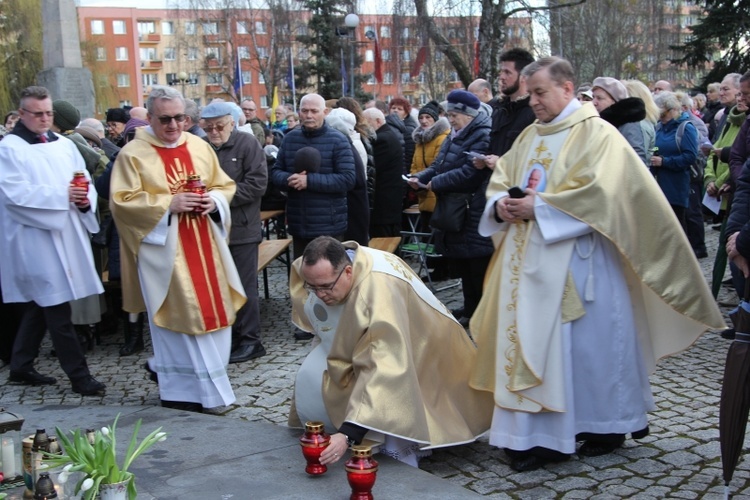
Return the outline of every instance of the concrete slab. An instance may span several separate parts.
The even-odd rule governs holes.
[[[139,499],[265,499],[346,500],[350,494],[342,460],[330,468],[324,476],[312,477],[303,472],[305,463],[298,442],[299,430],[262,422],[249,422],[210,415],[190,413],[158,407],[126,406],[65,406],[8,404],[5,409],[19,413],[25,418],[24,434],[32,434],[38,428],[44,428],[51,434],[56,426],[64,430],[78,428],[99,428],[112,422],[117,414],[121,413],[117,433],[122,451],[126,448],[136,421],[143,418],[140,438],[160,426],[168,433],[168,439],[154,447],[139,458],[131,469],[137,476]],[[380,466],[373,494],[375,498],[397,499],[419,497],[441,499],[462,499],[479,498],[476,494],[456,484],[386,457],[376,456]]]

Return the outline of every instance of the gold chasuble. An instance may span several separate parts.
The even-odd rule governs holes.
[[[417,442],[422,449],[472,442],[489,428],[493,405],[491,395],[468,387],[468,377],[476,356],[476,349],[466,332],[426,287],[409,266],[392,254],[345,242],[345,247],[356,250],[353,266],[354,284],[344,300],[321,382],[323,399],[331,423],[337,428],[347,421],[377,432]],[[305,331],[313,331],[312,320],[306,316],[305,309],[308,293],[303,287],[300,258],[294,262],[290,282],[293,322]],[[300,423],[293,405],[289,420],[290,425],[297,427]]]
[[[235,184],[220,167],[216,156],[206,141],[184,132],[175,147],[166,147],[146,129],[137,129],[135,138],[121,150],[113,168],[110,192],[110,203],[121,240],[121,260],[124,310],[137,313],[146,309],[140,287],[148,287],[154,324],[169,330],[196,335],[226,328],[234,322],[236,312],[246,300],[225,240],[230,224],[228,206],[235,191]],[[208,191],[217,201],[217,208],[223,207],[224,237],[209,216],[194,216],[190,213],[168,214],[169,222],[164,246],[144,242],[168,212],[173,195],[182,192],[190,174],[199,174]]]
[[[525,186],[532,170],[544,170],[538,195],[546,204],[585,223],[615,247],[630,294],[633,315],[646,368],[651,373],[658,359],[688,348],[707,328],[724,328],[724,323],[686,237],[657,183],[619,132],[599,117],[592,105],[586,104],[555,124],[534,123],[521,134],[510,151],[499,160],[486,191],[488,199],[515,186]],[[469,384],[476,389],[492,392],[499,407],[521,412],[566,411],[560,327],[585,315],[584,298],[579,296],[568,269],[576,238],[546,244],[534,220],[504,225],[494,237],[496,250],[487,272],[483,296],[470,324],[479,351]],[[607,335],[606,326],[600,335]]]

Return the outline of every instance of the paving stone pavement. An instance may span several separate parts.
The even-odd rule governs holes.
[[[714,332],[707,332],[688,351],[661,361],[651,381],[657,408],[650,416],[650,435],[638,442],[627,440],[623,448],[607,456],[592,458],[573,456],[571,460],[525,474],[512,471],[503,452],[489,445],[486,438],[472,444],[437,451],[421,461],[420,468],[491,499],[540,498],[578,499],[653,498],[722,498],[723,492],[718,435],[718,407],[725,356],[729,343]],[[267,355],[259,359],[229,366],[229,373],[237,398],[236,404],[215,411],[222,418],[268,421],[280,425],[286,425],[295,373],[304,356],[309,352],[309,341],[300,342],[293,339],[285,266],[269,267],[270,299],[263,299],[261,281],[261,313],[263,334]],[[107,385],[107,394],[101,397],[84,397],[73,393],[55,358],[49,356],[51,344],[46,340],[36,366],[40,372],[55,376],[61,381],[57,386],[29,387],[4,383],[0,389],[0,403],[80,405],[159,405],[158,387],[148,380],[142,368],[150,348],[138,355],[120,358],[117,353],[120,338],[115,334],[103,337],[103,342],[87,355],[92,374]],[[742,458],[732,481],[733,498],[750,498],[750,463]],[[707,225],[705,234],[710,257],[699,261],[709,280],[719,233]],[[455,287],[436,294],[450,309],[461,305],[460,288]],[[723,304],[737,303],[737,295],[724,285],[718,299]],[[1,367],[0,380],[7,380],[8,367]],[[721,309],[725,312],[731,308],[724,304]],[[745,448],[750,447],[750,439],[746,439]]]

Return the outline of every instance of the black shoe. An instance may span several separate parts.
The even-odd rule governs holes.
[[[620,438],[613,441],[600,441],[591,439],[584,442],[578,450],[578,454],[587,457],[595,457],[608,454],[621,447],[625,440],[625,435]]]
[[[79,379],[72,381],[72,390],[75,392],[85,396],[90,396],[104,394],[106,387],[103,383],[99,382],[90,375],[89,375]]]
[[[722,338],[729,340],[734,340],[736,335],[736,330],[733,328],[729,328],[724,330],[720,333],[720,334]]]
[[[119,351],[119,356],[128,356],[140,352],[144,350],[143,329],[143,316],[140,314],[136,322],[125,321],[124,328],[124,334],[125,342]]]
[[[459,319],[464,316],[464,308],[462,307],[463,308],[453,309],[451,310],[451,314],[457,319]]]
[[[161,400],[161,406],[165,408],[175,409],[177,410],[201,413],[203,412],[203,407],[200,403],[188,402],[175,401]]]
[[[157,372],[156,372],[150,368],[150,366],[148,362],[147,361],[144,365],[145,370],[148,372],[149,379],[154,382],[158,384],[158,376]]]
[[[56,379],[53,377],[42,375],[32,368],[31,370],[22,372],[11,370],[9,374],[9,381],[26,385],[30,385],[34,386],[39,385],[53,385],[57,383]]]
[[[707,258],[708,256],[708,254],[706,250],[701,250],[703,251],[694,251],[695,255],[697,259]]]
[[[314,335],[308,332],[306,332],[299,330],[301,331],[297,331],[293,334],[295,339],[300,341],[313,339]]]
[[[230,353],[229,363],[239,363],[261,357],[265,355],[266,351],[263,345],[259,343],[252,345],[253,344],[241,345]]]
[[[551,461],[535,455],[528,455],[522,458],[511,459],[510,466],[515,472],[524,472],[536,470],[551,462]]]

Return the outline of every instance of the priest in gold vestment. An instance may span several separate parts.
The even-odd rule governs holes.
[[[661,191],[630,146],[613,127],[600,118],[592,105],[577,102],[571,64],[559,58],[544,58],[526,67],[524,73],[537,121],[521,134],[510,151],[497,162],[487,192],[488,202],[479,227],[480,234],[493,236],[497,248],[486,277],[483,298],[469,325],[480,350],[469,382],[473,388],[493,393],[495,402],[489,443],[505,449],[516,471],[532,470],[575,453],[577,441],[584,441],[576,452],[585,456],[600,456],[622,446],[627,434],[640,438],[648,433],[647,412],[655,408],[648,379],[659,358],[687,349],[707,328],[723,328],[723,322],[688,242]]]
[[[296,260],[292,270],[290,287],[293,304],[293,321],[300,328],[315,334],[314,347],[301,366],[296,379],[294,404],[290,413],[290,425],[297,426],[306,421],[323,421],[331,434],[331,445],[321,455],[321,463],[332,463],[342,458],[348,446],[366,439],[379,443],[381,452],[416,467],[418,458],[425,450],[471,442],[488,429],[492,404],[492,395],[468,388],[469,371],[475,359],[476,349],[466,332],[446,308],[427,288],[409,266],[393,254],[360,246],[354,242],[341,243],[330,237],[322,236],[309,243],[302,257]]]
[[[183,95],[171,88],[155,86],[147,101],[149,127],[137,129],[135,138],[122,149],[113,168],[110,191],[110,206],[121,240],[121,263],[124,310],[133,313],[147,310],[154,353],[147,368],[157,374],[162,406],[192,411],[228,405],[236,400],[226,371],[231,345],[231,328],[236,312],[245,301],[245,295],[227,245],[228,231],[231,225],[229,203],[235,191],[235,184],[223,171],[209,144],[197,137],[182,131],[185,116]],[[198,174],[207,187],[204,195],[186,190],[188,176]]]

